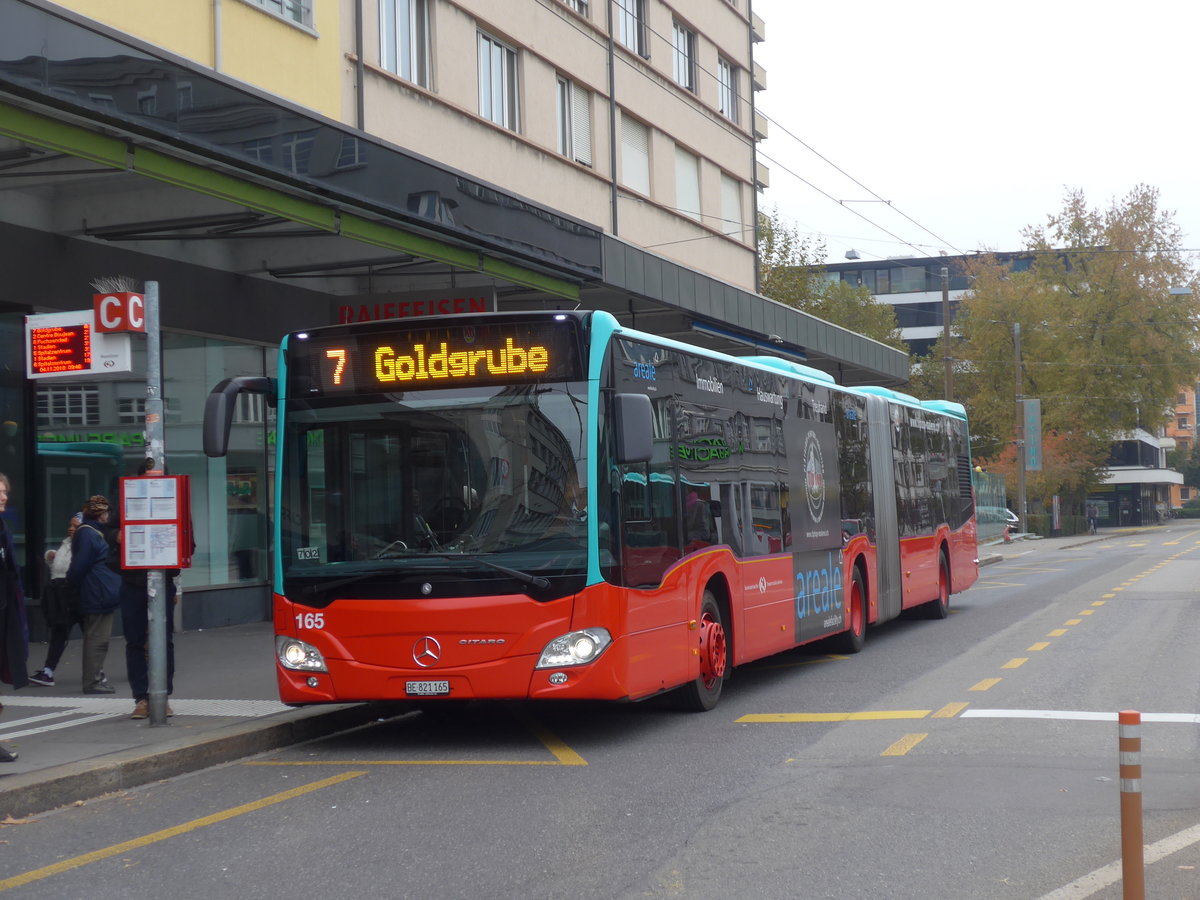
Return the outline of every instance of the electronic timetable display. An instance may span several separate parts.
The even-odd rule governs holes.
[[[290,336],[288,344],[289,396],[296,398],[347,393],[374,393],[486,385],[500,385],[582,379],[582,357],[578,322],[573,316],[560,319],[485,321],[432,325],[427,323],[364,329],[348,328]]]

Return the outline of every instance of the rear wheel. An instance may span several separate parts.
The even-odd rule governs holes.
[[[866,592],[860,569],[856,566],[852,570],[848,601],[848,630],[832,638],[830,646],[837,652],[851,654],[860,652],[863,648],[865,640],[866,618],[865,606]]]
[[[943,550],[939,555],[938,597],[924,605],[924,610],[927,618],[936,619],[944,619],[948,617],[949,611],[950,577],[948,560]]]
[[[728,673],[727,636],[720,607],[712,591],[706,588],[702,600],[696,638],[700,661],[700,673],[697,680],[677,690],[677,697],[680,708],[691,711],[701,712],[710,710],[716,706],[721,696],[724,681]]]

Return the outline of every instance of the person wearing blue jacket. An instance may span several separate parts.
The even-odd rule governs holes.
[[[84,694],[110,694],[115,692],[102,671],[110,640],[115,611],[120,605],[121,576],[110,563],[110,554],[116,554],[115,543],[108,535],[109,501],[99,494],[89,498],[82,506],[83,519],[72,540],[71,563],[66,575],[67,581],[79,591],[80,605],[84,618],[82,689]]]
[[[15,690],[27,685],[26,666],[28,651],[28,631],[24,598],[13,536],[0,517],[0,679],[12,685]],[[8,477],[0,473],[0,513],[5,512],[11,487]],[[0,763],[14,762],[18,754],[0,746]]]

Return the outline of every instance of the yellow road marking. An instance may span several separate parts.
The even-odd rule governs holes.
[[[1082,619],[1068,619],[1064,624],[1071,626],[1081,624]]]
[[[999,678],[988,678],[977,683],[967,690],[971,691],[985,691],[999,683],[1003,679]]]
[[[1050,646],[1050,642],[1037,642],[1030,646],[1027,650],[1027,652],[1036,652],[1044,649]]]
[[[1095,607],[1101,607],[1107,604],[1105,600],[1093,601],[1092,606]]]
[[[1049,637],[1060,637],[1067,634],[1067,629],[1054,629],[1046,635]]]
[[[1078,612],[1077,615],[1083,616],[1092,615],[1095,610],[1091,609],[1086,609]]]
[[[1111,590],[1113,594],[1118,593],[1124,590],[1124,588],[1122,587],[1115,587],[1117,588],[1112,588]],[[1110,595],[1106,595],[1104,596],[1108,596]]]
[[[779,713],[747,714],[737,719],[734,723],[805,723],[910,719],[919,719],[929,717],[931,710],[886,710],[880,711],[814,713]]]
[[[1107,599],[1110,599],[1115,597],[1115,593],[1107,593],[1101,596]]]
[[[969,704],[965,702],[954,702],[946,705],[932,715],[932,718],[952,718],[967,708]]]
[[[907,735],[894,743],[881,753],[881,756],[902,756],[906,754],[928,736],[926,732]]]
[[[335,785],[366,774],[365,772],[347,772],[210,815],[86,854],[68,859],[0,881],[0,891],[23,886],[39,880],[134,850],[248,813],[256,811],[314,791]]]
[[[1001,666],[1002,669],[1014,669],[1018,668],[1028,661],[1028,658],[1014,658]]]

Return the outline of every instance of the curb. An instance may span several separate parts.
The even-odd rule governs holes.
[[[22,817],[134,787],[361,726],[381,718],[396,715],[398,707],[395,703],[342,704],[331,708],[303,709],[281,713],[285,718],[235,724],[202,738],[182,738],[165,742],[157,747],[117,752],[93,759],[8,777],[0,784],[0,816]]]

